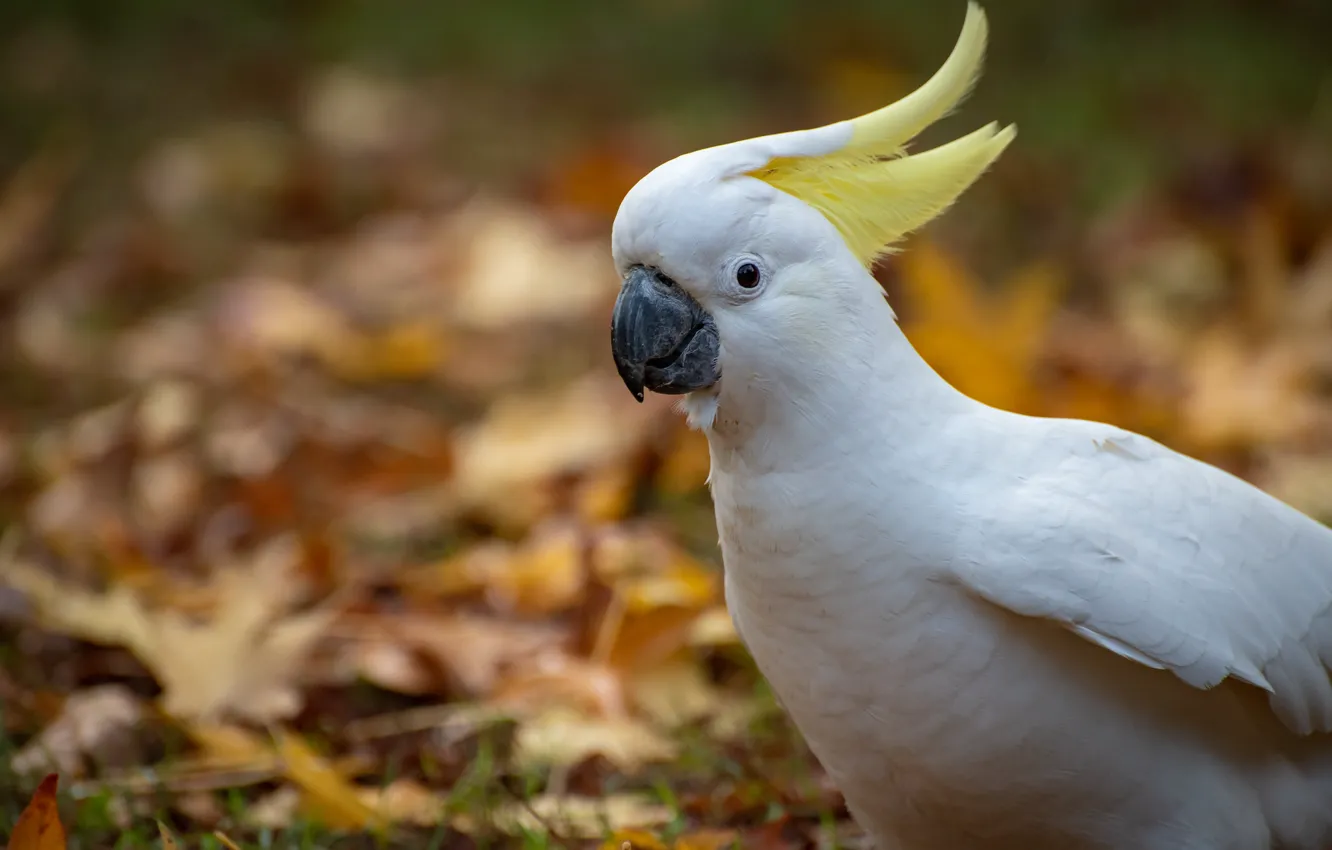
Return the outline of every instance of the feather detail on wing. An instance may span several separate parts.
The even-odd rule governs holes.
[[[1114,653],[1147,666],[1167,670],[1195,688],[1211,688],[1230,676],[1268,691],[1273,710],[1286,726],[1301,734],[1332,731],[1332,530],[1240,479],[1143,438],[1096,423],[1044,419],[1051,432],[1044,443],[1045,463],[976,523],[973,540],[963,542],[965,556],[953,565],[952,576],[974,594],[1020,615],[1050,619]]]

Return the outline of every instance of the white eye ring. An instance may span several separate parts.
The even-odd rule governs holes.
[[[759,258],[752,255],[741,255],[728,263],[726,274],[726,289],[735,301],[752,298],[764,290],[769,276],[766,266]]]

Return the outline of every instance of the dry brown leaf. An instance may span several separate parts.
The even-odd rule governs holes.
[[[443,821],[447,800],[414,780],[400,777],[382,788],[358,788],[357,792],[362,802],[387,823],[407,823],[422,827],[434,826]]]
[[[458,213],[454,237],[461,250],[463,268],[454,303],[454,320],[467,327],[490,330],[506,330],[526,322],[580,319],[614,298],[619,286],[612,267],[606,262],[607,248],[602,239],[574,242],[555,232],[548,218],[535,208],[488,199],[476,201]]]
[[[1315,421],[1309,381],[1312,372],[1300,348],[1278,342],[1260,348],[1246,343],[1240,331],[1223,326],[1204,334],[1195,347],[1186,365],[1191,386],[1183,402],[1184,438],[1204,449],[1221,449],[1259,445],[1277,445],[1304,435]]]
[[[496,609],[531,615],[546,614],[568,609],[582,600],[587,572],[584,562],[586,532],[576,523],[558,519],[538,525],[520,545],[492,540],[453,555],[438,563],[418,567],[406,573],[400,583],[414,598],[430,603],[442,598],[481,592]]]
[[[305,613],[285,616],[294,580],[292,567],[301,549],[293,538],[280,539],[259,552],[250,563],[220,569],[215,584],[216,604],[210,616],[198,621],[177,611],[148,609],[135,591],[115,585],[105,594],[95,594],[61,584],[37,568],[15,560],[0,563],[0,578],[28,595],[43,626],[92,641],[127,647],[153,672],[163,689],[163,709],[177,718],[206,720],[229,715],[265,721],[292,713],[300,706],[295,684],[300,666],[315,641],[337,614],[337,600]]]
[[[547,614],[572,607],[581,599],[586,579],[584,564],[584,536],[577,526],[566,523],[539,528],[529,542],[517,550],[502,567],[490,571],[487,582],[487,598],[501,611],[513,611],[525,614]]]
[[[361,353],[363,339],[346,317],[307,288],[291,281],[270,277],[256,277],[224,290],[225,299],[219,307],[219,326],[223,340],[242,358],[253,358],[265,363],[274,358],[310,356],[326,364],[339,364]]]
[[[592,660],[557,655],[546,658],[542,664],[523,668],[505,677],[490,699],[495,704],[519,714],[535,712],[554,706],[566,706],[595,716],[624,717],[627,711],[622,675],[618,671]]]
[[[609,794],[598,798],[542,794],[527,800],[508,802],[489,812],[489,822],[505,833],[516,835],[526,832],[544,832],[552,829],[558,836],[573,839],[599,839],[613,830],[659,826],[669,821],[672,815],[671,810],[662,804],[651,802],[638,794]],[[454,818],[454,827],[472,835],[485,826],[485,822],[479,822],[474,815],[464,814]]]
[[[437,666],[419,647],[388,641],[358,642],[343,662],[352,666],[357,675],[386,690],[404,694],[420,695],[445,690],[445,683],[438,674]]]
[[[630,700],[638,712],[665,727],[675,727],[716,714],[734,697],[728,695],[711,683],[695,659],[682,654],[667,662],[633,674],[626,685]]]
[[[554,497],[544,486],[557,477],[622,463],[631,451],[639,446],[655,411],[638,410],[622,388],[598,379],[585,379],[559,391],[537,395],[504,397],[495,403],[484,420],[459,435],[457,446],[458,466],[453,484],[460,509],[480,512],[511,528],[525,528],[549,511]]]
[[[15,825],[9,839],[8,850],[66,850],[66,834],[59,816],[56,797],[58,776],[52,772],[42,780]]]
[[[413,647],[426,653],[445,669],[469,695],[486,695],[492,693],[509,668],[539,666],[550,656],[560,656],[566,635],[560,627],[549,624],[517,622],[477,616],[409,613],[383,617],[359,615],[345,618],[338,628],[338,634],[360,641],[359,653],[380,642]],[[360,655],[360,663],[375,656]],[[362,668],[373,675],[373,668]],[[394,681],[391,675],[383,683]]]
[[[14,755],[11,766],[16,773],[23,774],[52,771],[69,776],[79,776],[85,773],[85,759],[104,768],[139,764],[145,756],[143,739],[139,734],[147,718],[139,698],[122,685],[108,684],[72,694],[63,704],[60,715],[35,738]]]
[[[591,717],[579,712],[561,708],[555,708],[521,719],[516,730],[514,744],[514,762],[521,766],[545,767],[575,765],[594,755],[601,755],[625,773],[634,773],[649,763],[670,761],[679,755],[678,744],[649,723],[627,717]]]

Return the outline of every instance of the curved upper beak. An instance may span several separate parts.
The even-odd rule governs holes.
[[[642,402],[645,388],[664,394],[682,394],[710,386],[718,380],[719,339],[713,318],[686,292],[654,268],[636,266],[626,274],[614,308],[611,324],[612,353],[620,376],[633,395]]]

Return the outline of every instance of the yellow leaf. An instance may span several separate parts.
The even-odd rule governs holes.
[[[59,817],[56,796],[58,777],[55,773],[46,776],[38,786],[28,804],[21,814],[9,839],[8,850],[66,850],[66,835]]]
[[[659,608],[671,606],[695,609],[705,608],[718,600],[720,591],[720,576],[716,570],[706,566],[681,551],[676,551],[668,567],[659,572],[624,580],[619,589],[626,594],[627,611],[632,614],[645,613]]]
[[[357,338],[357,342],[328,351],[329,365],[336,374],[349,380],[364,381],[415,379],[429,376],[449,354],[449,345],[440,328],[417,322],[394,327],[380,333]]]
[[[689,493],[703,488],[709,474],[711,459],[706,436],[700,431],[680,426],[675,446],[665,457],[656,477],[658,487],[665,492],[675,494]]]
[[[605,467],[587,480],[580,489],[577,498],[577,513],[586,521],[592,523],[605,523],[617,521],[628,515],[637,482],[633,471],[629,466],[619,465]]]
[[[275,732],[278,753],[282,760],[285,776],[301,789],[303,807],[307,813],[329,827],[345,829],[382,828],[382,821],[376,812],[362,801],[356,789],[349,783],[329,764],[312,751],[298,736],[279,729]]]
[[[488,582],[492,600],[502,607],[529,614],[546,614],[566,609],[577,603],[582,597],[587,571],[584,565],[584,534],[573,524],[545,524],[533,533],[531,540],[517,550],[507,563],[491,571]]]
[[[242,850],[233,840],[223,833],[219,831],[214,831],[212,834],[218,841],[222,843],[227,850]]]
[[[688,643],[692,625],[699,615],[699,609],[694,607],[665,606],[634,616],[624,618],[619,624],[605,659],[607,664],[617,671],[629,673],[648,669],[673,655]]]
[[[249,767],[271,763],[274,756],[272,748],[263,739],[242,727],[230,725],[198,723],[187,725],[187,732],[201,750],[199,760],[219,767]]]

